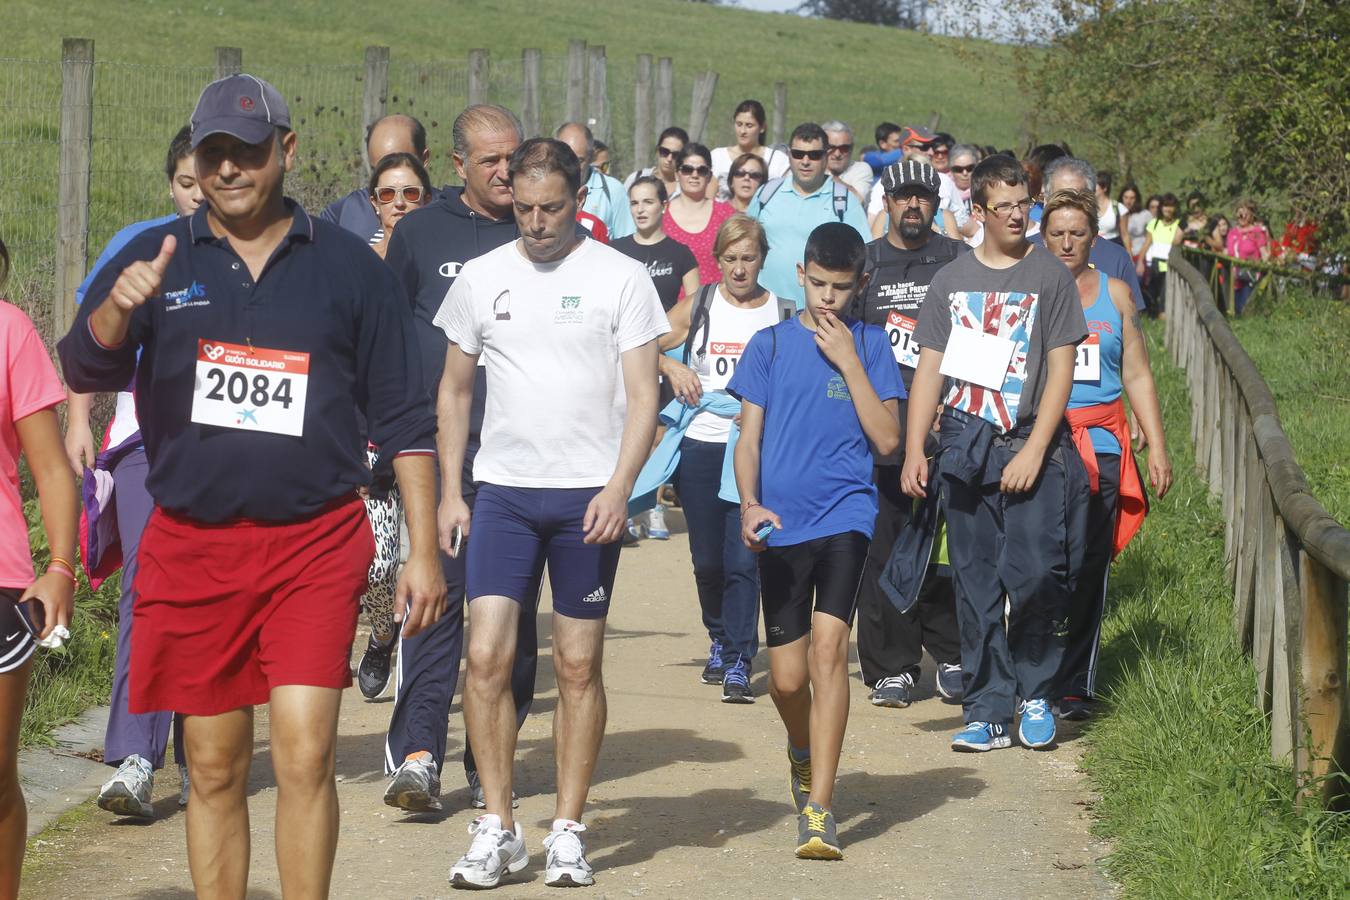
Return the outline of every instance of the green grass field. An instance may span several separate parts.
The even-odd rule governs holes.
[[[1350,526],[1350,305],[1292,287],[1277,300],[1265,299],[1248,307],[1243,318],[1231,321],[1234,331],[1257,365],[1275,397],[1282,422],[1314,494],[1340,523]]]
[[[1151,346],[1176,480],[1172,494],[1154,505],[1143,530],[1114,566],[1103,638],[1101,685],[1108,700],[1105,714],[1091,724],[1085,766],[1102,797],[1094,807],[1100,833],[1113,842],[1107,869],[1131,897],[1344,897],[1350,894],[1350,815],[1295,810],[1290,769],[1271,763],[1268,725],[1254,707],[1254,668],[1237,643],[1231,627],[1231,593],[1224,575],[1222,518],[1196,471],[1187,437],[1189,403],[1181,373],[1166,360],[1159,327],[1151,330]]]

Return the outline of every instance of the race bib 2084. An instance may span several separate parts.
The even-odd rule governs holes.
[[[304,352],[244,346],[217,341],[199,340],[191,417],[191,422],[234,429],[300,436],[303,432],[310,355]]]

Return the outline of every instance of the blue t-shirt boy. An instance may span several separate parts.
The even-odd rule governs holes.
[[[768,547],[787,546],[854,530],[871,538],[877,513],[877,494],[872,478],[873,456],[844,378],[816,345],[815,335],[797,316],[756,333],[746,348],[729,383],[728,393],[765,409],[760,466],[760,498],[764,506],[778,514],[783,526],[768,537]],[[880,401],[906,398],[886,333],[881,328],[855,321],[848,324],[858,356]]]

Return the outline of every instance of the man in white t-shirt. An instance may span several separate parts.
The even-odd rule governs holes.
[[[523,143],[510,158],[509,170],[520,239],[465,263],[434,320],[451,340],[438,396],[439,447],[444,489],[438,518],[442,544],[454,554],[460,534],[466,540],[469,643],[464,705],[467,730],[479,768],[487,812],[473,823],[471,849],[450,871],[455,887],[490,887],[528,863],[520,823],[513,820],[510,792],[517,725],[509,680],[520,617],[533,616],[546,560],[553,599],[553,659],[559,694],[555,725],[558,783],[555,819],[546,839],[546,884],[557,886],[593,884],[592,870],[584,857],[581,816],[604,731],[606,707],[601,671],[604,630],[633,483],[651,446],[657,415],[657,340],[670,326],[644,265],[576,232],[575,217],[586,194],[576,153],[560,141],[540,137]],[[479,485],[473,515],[461,497],[461,467],[466,444],[475,365],[481,355],[487,374],[486,410],[472,478]]]

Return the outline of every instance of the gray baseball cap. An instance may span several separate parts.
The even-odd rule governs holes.
[[[886,167],[882,172],[881,181],[883,191],[888,194],[894,194],[906,187],[917,187],[922,188],[936,195],[940,192],[941,181],[937,172],[930,164],[915,160],[902,160]]]
[[[191,118],[191,146],[194,150],[206,137],[218,133],[226,133],[250,144],[259,144],[271,137],[276,127],[291,128],[289,110],[283,97],[272,85],[252,75],[239,74],[213,81],[202,91]]]

